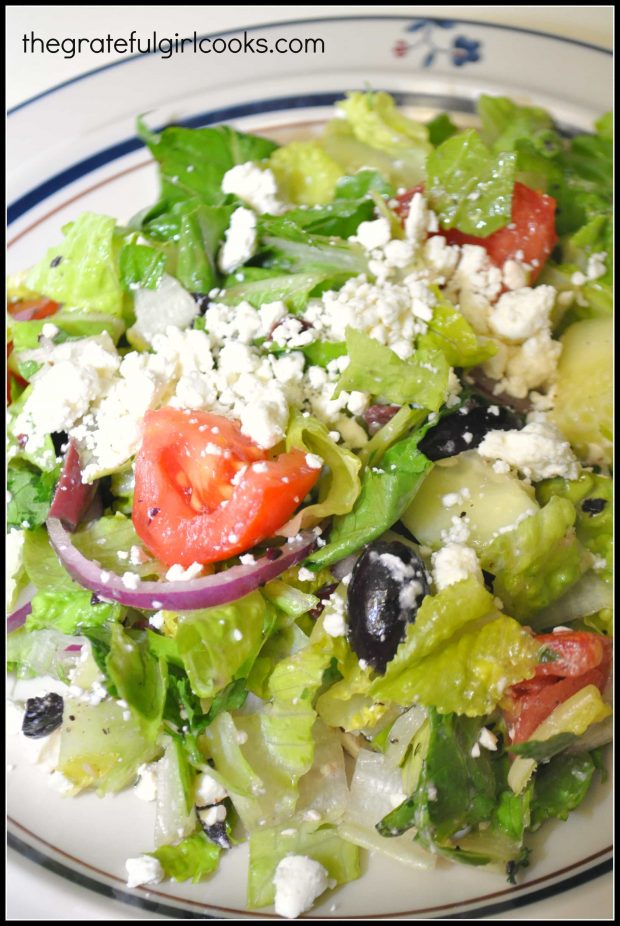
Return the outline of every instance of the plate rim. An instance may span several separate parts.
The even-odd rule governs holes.
[[[262,23],[249,26],[240,26],[221,31],[204,33],[196,37],[199,40],[214,37],[224,37],[236,34],[242,31],[246,32],[305,24],[312,24],[351,21],[414,21],[418,19],[428,19],[439,22],[449,22],[471,26],[478,26],[506,31],[517,32],[571,44],[613,56],[613,50],[587,41],[531,28],[503,23],[495,23],[484,20],[476,20],[439,16],[430,17],[399,14],[365,14],[363,15],[342,15],[331,17],[312,17]],[[151,57],[161,53],[155,50],[145,53],[137,53],[92,69],[50,87],[7,110],[7,118],[46,97],[74,84],[90,78],[98,74],[129,63],[136,60]]]

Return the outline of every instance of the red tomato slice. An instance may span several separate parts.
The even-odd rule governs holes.
[[[531,189],[520,183],[515,183],[513,194],[511,223],[484,238],[464,234],[455,229],[441,230],[450,244],[475,244],[484,247],[495,265],[501,267],[507,259],[515,258],[532,266],[530,281],[534,281],[540,272],[558,240],[555,228],[555,214],[556,202],[552,197]]]
[[[8,304],[8,312],[13,316],[18,318],[22,317],[22,320],[40,320],[56,313],[59,308],[59,304],[45,297],[35,299],[21,300]]]
[[[536,677],[514,685],[507,691],[509,705],[504,713],[509,729],[511,743],[526,742],[538,727],[552,712],[559,705],[588,685],[595,684],[602,693],[607,681],[611,665],[611,644],[608,639],[597,634],[586,632],[563,632],[565,633],[538,635],[536,640],[558,652],[559,659],[553,662],[538,664]],[[555,666],[555,678],[552,673]]]
[[[135,461],[135,487],[132,517],[136,532],[154,555],[166,565],[218,562],[244,552],[271,535],[288,520],[318,479],[320,470],[308,466],[304,452],[294,450],[270,461],[265,452],[241,433],[238,424],[223,417],[205,412],[164,408],[145,415],[143,443]]]

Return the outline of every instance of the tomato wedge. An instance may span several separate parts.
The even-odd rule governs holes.
[[[552,197],[529,188],[518,182],[514,185],[511,223],[484,238],[464,234],[455,229],[443,230],[441,232],[450,244],[474,244],[484,247],[493,263],[501,268],[507,259],[515,258],[532,266],[530,282],[534,281],[539,274],[558,240],[555,228],[555,214],[556,202]]]
[[[557,706],[588,685],[594,684],[602,692],[607,682],[611,665],[611,644],[608,638],[589,632],[567,632],[538,635],[536,639],[546,649],[551,649],[558,656],[555,660],[539,663],[534,678],[513,685],[507,692],[508,705],[503,713],[509,727],[511,743],[524,743]]]
[[[288,520],[318,479],[320,469],[309,465],[304,453],[297,449],[270,460],[267,453],[242,434],[238,424],[224,417],[205,412],[164,408],[145,415],[143,443],[135,461],[135,487],[132,517],[136,532],[154,555],[166,565],[218,562],[244,552],[271,535]]]

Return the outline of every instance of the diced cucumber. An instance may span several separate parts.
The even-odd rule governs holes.
[[[474,451],[468,451],[454,457],[438,461],[425,479],[410,506],[402,517],[403,522],[420,543],[436,548],[443,544],[442,533],[450,530],[453,518],[466,514],[470,534],[468,543],[479,548],[485,546],[499,530],[509,528],[520,518],[538,510],[538,506],[529,487],[510,474],[498,473]],[[447,504],[456,493],[460,496],[457,504]]]
[[[583,320],[575,323],[567,329],[561,339],[563,345],[558,367],[558,375],[556,403],[552,416],[558,426],[580,456],[594,463],[610,463],[612,454],[612,420],[613,342],[612,319],[608,317]]]

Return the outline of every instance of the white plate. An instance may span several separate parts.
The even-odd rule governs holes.
[[[17,107],[9,117],[9,271],[28,267],[59,235],[59,228],[85,209],[110,213],[123,221],[156,198],[156,172],[133,132],[135,114],[150,112],[149,123],[158,126],[172,120],[195,126],[224,121],[283,140],[312,131],[326,117],[334,100],[350,89],[376,88],[391,91],[415,115],[426,117],[446,108],[467,122],[480,92],[499,93],[547,107],[566,130],[585,129],[612,104],[611,54],[584,43],[511,27],[463,21],[415,20],[395,15],[312,21],[311,25],[277,23],[277,36],[313,35],[325,39],[326,53],[319,58],[303,55],[224,58],[179,55],[164,66],[156,55],[143,56],[91,72]],[[363,879],[334,892],[314,912],[321,917],[401,918],[496,917],[506,914],[553,917],[548,899],[570,890],[576,916],[608,916],[611,906],[611,865],[612,797],[610,783],[595,789],[567,824],[546,826],[532,841],[532,864],[519,884],[511,888],[501,877],[476,869],[439,864],[435,872],[416,873],[378,857],[369,859]],[[153,890],[127,890],[124,881],[124,859],[152,847],[153,809],[127,793],[103,801],[89,794],[65,801],[45,786],[45,772],[15,756],[8,784],[9,845],[65,879],[102,894],[155,913],[178,918],[243,917],[247,860],[244,846],[228,854],[215,877],[200,885],[164,884]],[[274,35],[273,24],[246,30],[251,37]],[[599,890],[572,890],[598,877]],[[264,910],[250,918],[273,916]]]

